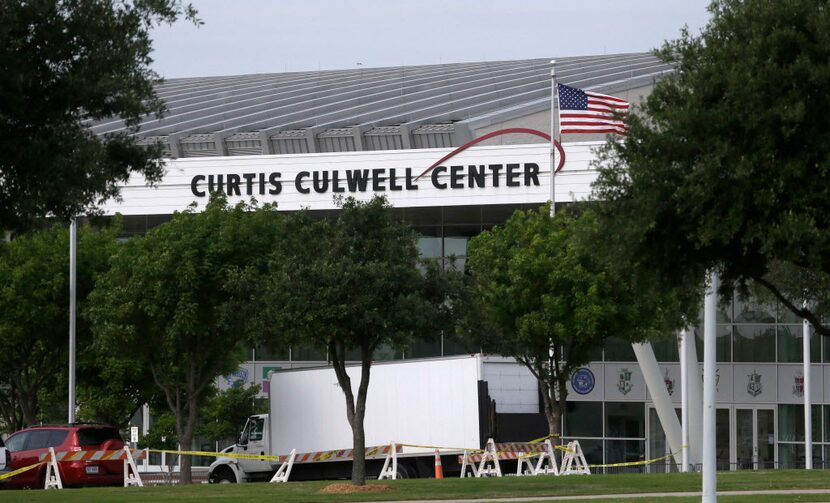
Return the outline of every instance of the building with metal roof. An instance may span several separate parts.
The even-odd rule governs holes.
[[[141,144],[162,143],[171,158],[413,149],[458,146],[503,124],[519,121],[537,130],[549,132],[550,88],[550,59],[520,60],[341,70],[172,79],[159,84],[157,92],[169,110],[163,117],[145,116],[138,137]],[[653,81],[673,68],[649,53],[559,58],[556,65],[558,82],[583,89],[617,95],[634,103],[650,90]],[[93,133],[104,135],[125,130],[124,121],[113,119],[90,124]],[[531,139],[518,137],[493,141],[527,144]]]

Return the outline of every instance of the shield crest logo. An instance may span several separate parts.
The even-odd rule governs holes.
[[[751,396],[756,397],[763,392],[763,387],[761,381],[762,376],[753,369],[753,373],[749,374],[748,377],[747,391]]]
[[[794,377],[794,383],[792,392],[795,396],[799,397],[803,397],[804,391],[804,376],[797,373]]]
[[[626,395],[632,390],[632,385],[631,381],[632,373],[628,368],[621,368],[619,374],[618,389],[621,394]]]
[[[669,371],[667,368],[665,371],[664,381],[669,395],[673,395],[674,387],[674,381],[669,375]]]

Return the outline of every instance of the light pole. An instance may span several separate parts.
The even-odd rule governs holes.
[[[70,244],[70,256],[69,289],[70,296],[69,303],[69,384],[68,423],[75,423],[75,411],[76,399],[75,394],[76,364],[76,285],[77,279],[76,275],[77,255],[77,223],[74,217],[70,220],[70,230],[69,234]]]

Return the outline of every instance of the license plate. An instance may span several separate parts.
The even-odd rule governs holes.
[[[86,466],[85,469],[86,474],[98,474],[99,472],[99,466],[95,465],[89,465],[91,466]]]

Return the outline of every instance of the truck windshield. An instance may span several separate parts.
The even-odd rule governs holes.
[[[254,418],[249,418],[246,423],[240,435],[239,440],[239,445],[247,445],[250,431]]]

